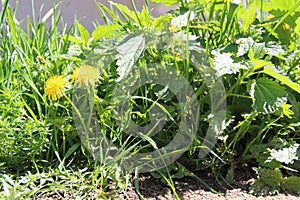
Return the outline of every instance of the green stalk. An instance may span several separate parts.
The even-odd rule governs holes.
[[[3,24],[4,17],[6,12],[6,8],[7,10],[9,0],[5,0],[4,4],[2,5],[2,9],[0,21],[1,25]],[[0,31],[1,34],[2,32],[2,28],[0,28],[1,33]]]
[[[134,0],[131,0],[131,3],[133,7],[135,14],[140,26],[143,28],[142,25],[142,23],[141,23],[137,8],[136,7]]]

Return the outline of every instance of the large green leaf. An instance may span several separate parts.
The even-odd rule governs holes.
[[[114,24],[112,25],[106,25],[98,26],[92,33],[92,37],[94,41],[95,39],[95,41],[100,39],[106,36],[111,36],[113,32],[119,28],[120,26],[118,24]]]
[[[117,56],[118,60],[116,64],[117,64],[118,68],[117,70],[119,77],[117,80],[117,82],[121,81],[124,78],[129,74],[132,68],[142,54],[145,49],[146,44],[144,35],[136,35],[134,36],[130,36],[126,37],[123,41],[117,48],[118,54]]]
[[[234,74],[238,73],[241,69],[247,69],[247,68],[244,64],[240,63],[235,63],[232,57],[230,56],[233,56],[229,53],[225,53],[213,52],[213,53],[215,56],[213,64],[217,76],[220,77],[227,74]]]
[[[271,149],[270,156],[269,160],[270,159],[272,160],[274,159],[282,163],[289,164],[294,164],[292,163],[296,160],[298,160],[297,154],[297,150],[299,146],[299,144],[294,144],[294,145],[277,150],[275,149]]]
[[[88,31],[84,26],[79,23],[79,21],[76,21],[81,37],[82,40],[87,47],[88,44],[90,39],[90,35]]]
[[[282,180],[283,179],[282,174],[279,170],[276,170],[264,168],[260,168],[259,170],[258,168],[258,175],[261,181],[262,181],[267,185],[273,187],[279,186]]]
[[[288,76],[286,76],[282,75],[277,72],[272,68],[268,67],[265,67],[263,72],[268,75],[271,76],[279,81],[283,84],[286,85],[292,89],[300,94],[300,88],[299,84],[296,83],[290,80]]]
[[[288,177],[289,178],[283,180],[281,184],[283,189],[290,190],[288,191],[300,192],[300,177],[296,176],[292,176]]]
[[[299,5],[300,1],[298,0],[272,0],[268,2],[264,2],[264,10],[268,11],[273,10],[283,10],[288,11],[294,9],[292,10],[300,11]]]
[[[242,30],[244,33],[248,33],[249,30],[251,25],[252,25],[256,18],[256,5],[252,3],[249,8],[246,9],[244,6],[242,6],[239,8],[238,15],[242,21]]]
[[[287,94],[284,88],[281,86],[276,82],[270,79],[266,78],[261,78],[253,82],[251,86],[250,92],[249,92],[253,99],[254,100],[253,107],[257,112],[262,113],[271,113],[275,112],[278,108],[284,101],[285,98]]]

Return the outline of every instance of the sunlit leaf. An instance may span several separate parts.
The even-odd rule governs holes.
[[[112,1],[109,1],[110,4],[114,6],[121,12],[125,14],[131,18],[133,20],[134,20],[135,23],[139,23],[139,21],[135,13],[136,12],[131,11],[128,7],[119,3],[116,3]]]
[[[293,164],[294,160],[298,160],[297,154],[297,150],[299,146],[299,144],[295,144],[292,146],[283,148],[279,150],[273,149],[271,149],[270,155],[270,159],[274,159],[282,163],[289,164]]]
[[[174,5],[181,2],[181,0],[152,0],[152,2],[159,3],[163,3],[169,6],[172,5]]]
[[[251,87],[250,92],[249,92],[254,101],[253,105],[252,105],[255,110],[260,113],[266,113],[266,114],[275,112],[278,108],[285,100],[286,93],[285,89],[276,82],[270,79],[266,78],[261,78],[256,81],[252,83]]]
[[[175,26],[176,27],[187,26],[187,25],[190,19],[191,20],[195,19],[195,12],[191,11],[187,12],[185,12],[185,13],[176,17],[171,20],[171,25]]]
[[[269,67],[265,67],[263,72],[271,76],[279,81],[281,81],[282,84],[286,85],[292,89],[300,94],[300,85],[290,80],[288,76],[285,76],[280,74],[273,69]]]
[[[260,69],[265,66],[271,66],[272,64],[272,62],[264,60],[259,59],[255,59],[252,61],[253,63],[254,70],[256,70]]]
[[[297,6],[296,10],[299,11],[300,11],[299,5],[298,7],[297,4],[299,4],[300,1],[298,0],[271,0],[267,2],[264,2],[264,10],[268,11],[273,10],[283,10],[287,11],[292,9],[293,7]]]
[[[236,41],[237,44],[239,44],[238,49],[237,56],[239,57],[245,55],[247,52],[248,54],[248,52],[254,43],[254,42],[253,38],[249,37],[250,38],[241,38]]]
[[[294,113],[290,108],[293,106],[289,104],[288,105],[285,101],[281,106],[282,110],[282,114],[290,119],[292,119],[292,115],[294,115]]]
[[[118,57],[117,66],[119,66],[117,70],[119,77],[116,82],[120,81],[129,74],[132,68],[135,64],[143,52],[145,48],[145,39],[143,35],[137,35],[135,36],[130,36],[126,37],[123,41],[117,48],[118,53],[120,54],[116,57]]]
[[[239,8],[238,15],[242,21],[242,30],[244,33],[248,33],[249,30],[251,25],[252,25],[256,18],[256,5],[252,3],[249,8],[246,9],[244,6],[242,6]]]
[[[76,21],[81,37],[84,42],[85,45],[88,45],[90,39],[90,35],[87,29],[78,22],[80,21]]]
[[[214,64],[214,68],[216,71],[216,75],[219,77],[226,74],[235,74],[241,70],[242,69],[247,69],[247,67],[241,63],[235,63],[231,56],[231,54],[227,53],[221,53],[223,54],[217,53],[213,64]]]
[[[106,25],[98,26],[92,33],[92,37],[94,41],[95,39],[95,41],[100,39],[106,36],[110,37],[116,29],[117,30],[120,26],[116,24],[111,24],[113,25]]]

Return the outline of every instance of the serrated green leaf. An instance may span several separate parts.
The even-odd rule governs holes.
[[[241,69],[247,69],[247,67],[241,63],[235,63],[231,56],[231,54],[227,53],[216,53],[215,58],[213,64],[214,64],[214,68],[218,77],[220,77],[226,74],[234,74],[238,73]]]
[[[299,5],[298,7],[297,4],[299,4],[300,1],[298,0],[272,0],[268,2],[264,2],[264,9],[265,11],[276,10],[282,10],[286,11],[290,10],[296,6],[296,11],[300,11]]]
[[[290,108],[293,106],[289,104],[288,105],[285,101],[281,106],[282,110],[282,114],[290,119],[292,119],[292,115],[294,115],[294,113]]]
[[[247,9],[243,6],[241,6],[238,12],[238,16],[242,21],[242,30],[244,33],[248,33],[251,25],[252,25],[256,18],[256,5],[252,3],[248,9]]]
[[[273,187],[278,187],[283,179],[282,174],[279,170],[270,169],[264,168],[260,168],[259,170],[258,168],[258,173],[259,179],[267,185]]]
[[[78,27],[81,37],[84,42],[84,43],[87,47],[90,39],[90,34],[86,28],[82,25],[78,22],[80,21],[76,21],[76,23]]]
[[[152,0],[152,2],[159,3],[163,3],[169,6],[174,5],[181,2],[181,0]]]
[[[288,177],[289,178],[283,180],[282,184],[281,184],[283,189],[295,192],[300,192],[300,177],[295,176],[292,176]]]
[[[270,76],[271,76],[279,81],[283,84],[286,85],[292,89],[300,94],[300,85],[296,83],[295,83],[288,78],[290,77],[282,75],[275,71],[271,68],[269,67],[265,67],[263,71],[264,73],[269,75]]]
[[[145,37],[142,35],[137,35],[135,36],[130,36],[126,37],[123,41],[117,48],[118,53],[119,53],[117,57],[118,59],[117,63],[116,63],[118,67],[117,70],[119,77],[117,80],[118,83],[120,81],[129,74],[132,68],[142,54],[145,49]]]
[[[252,45],[254,55],[254,59],[255,58],[257,59],[262,57],[264,56],[266,52],[265,43],[254,43],[253,47]]]
[[[167,23],[171,23],[170,22],[172,18],[172,16],[168,15],[163,15],[159,17],[154,19],[152,23],[152,26],[156,28],[164,28]]]
[[[239,57],[244,55],[249,51],[252,46],[253,46],[254,42],[253,38],[249,37],[247,38],[241,38],[236,41],[237,44],[239,44],[238,49],[237,56]],[[253,56],[254,58],[254,55]]]
[[[253,107],[257,112],[262,113],[266,113],[266,114],[275,112],[280,104],[283,103],[283,99],[286,95],[286,93],[285,89],[276,82],[270,79],[266,78],[260,78],[255,82],[251,85],[250,92],[249,92],[254,101],[253,106]]]
[[[116,30],[121,26],[117,24],[113,24],[111,25],[106,25],[98,26],[92,33],[92,37],[94,41],[96,41],[106,36],[110,37],[113,33]]]
[[[152,16],[145,7],[143,7],[141,12],[139,13],[140,17],[140,22],[142,26],[143,27],[151,27],[153,21],[153,17]]]
[[[284,53],[285,51],[282,46],[283,45],[277,45],[273,44],[271,45],[267,45],[266,50],[269,55],[273,56],[277,56]]]

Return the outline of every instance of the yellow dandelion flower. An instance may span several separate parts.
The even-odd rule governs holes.
[[[73,82],[74,80],[76,85],[77,84],[79,87],[86,86],[86,87],[90,85],[91,86],[95,86],[96,82],[100,79],[100,74],[98,70],[94,67],[86,65],[84,66],[82,66],[75,69],[72,75]]]
[[[76,81],[78,76],[78,72],[80,68],[81,67],[77,67],[73,72],[73,73],[71,77],[72,81],[75,82]]]
[[[59,99],[62,95],[65,88],[67,84],[67,81],[64,75],[57,75],[50,77],[45,83],[45,93],[50,99],[55,100]]]

